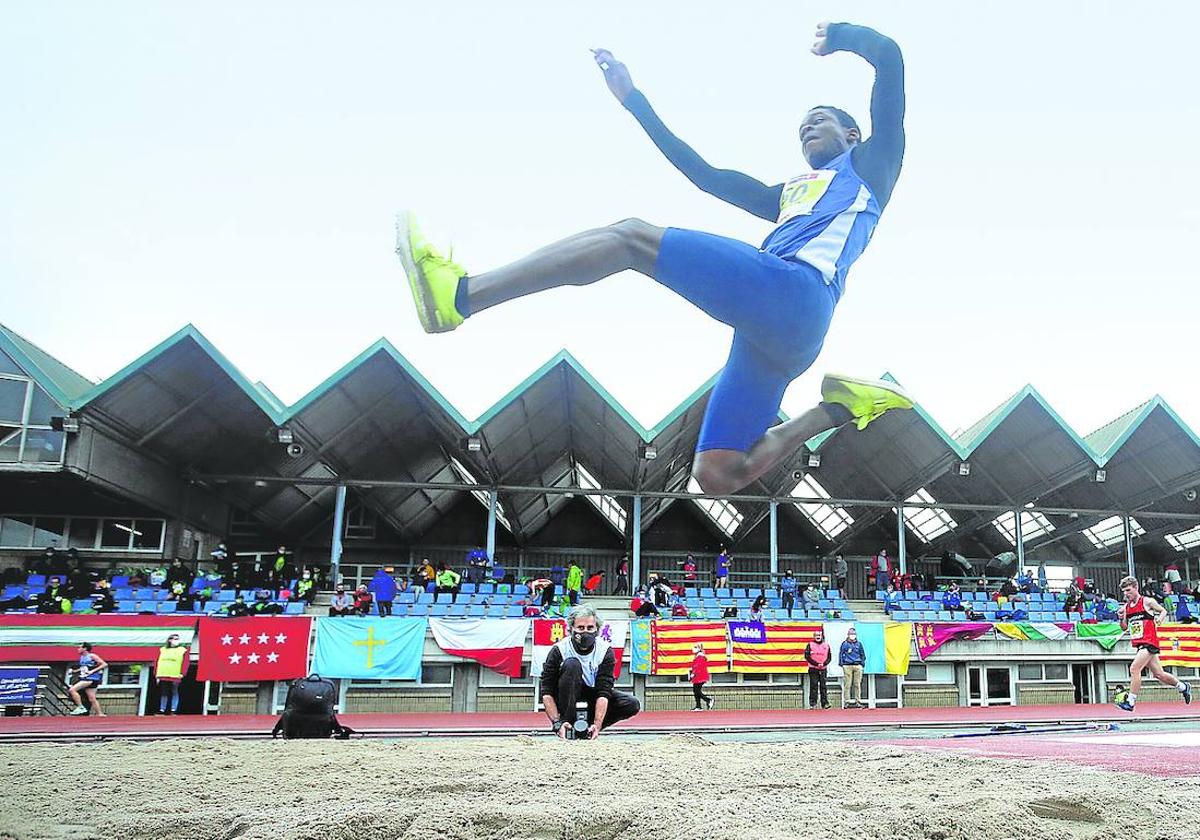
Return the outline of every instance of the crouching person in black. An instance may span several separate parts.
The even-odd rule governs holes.
[[[621,720],[631,718],[640,711],[639,701],[632,695],[614,689],[615,656],[608,642],[600,637],[601,624],[594,609],[588,606],[576,606],[568,615],[568,636],[555,644],[548,654],[544,664],[540,681],[540,693],[545,710],[558,737],[565,740],[574,721],[577,702],[586,702],[588,729],[585,738],[596,739],[602,730]]]

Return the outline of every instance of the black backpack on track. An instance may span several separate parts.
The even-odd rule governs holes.
[[[334,709],[338,692],[335,683],[314,674],[307,677],[295,680],[289,688],[283,713],[272,731],[272,737],[297,738],[331,738],[347,739],[355,731],[338,723]]]

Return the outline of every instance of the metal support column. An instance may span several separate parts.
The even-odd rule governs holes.
[[[630,593],[635,592],[641,583],[641,526],[642,500],[640,495],[634,495],[633,500],[632,549],[632,564],[630,584],[631,588]]]
[[[901,576],[907,573],[906,531],[904,506],[901,502],[897,507],[898,539],[898,554],[897,559]]]
[[[1135,570],[1134,556],[1132,538],[1133,540],[1130,517],[1127,513],[1123,517],[1123,523],[1124,541],[1128,573],[1129,576],[1136,577]]]
[[[494,488],[489,493],[488,514],[487,521],[486,544],[485,548],[488,559],[495,562],[495,537],[497,516],[498,496],[498,490]]]
[[[1025,557],[1022,518],[1022,513],[1019,509],[1014,512],[1014,524],[1015,546],[1018,563],[1018,573],[1025,572]]]
[[[777,516],[777,503],[771,500],[769,511],[770,560],[770,571],[771,575],[770,586],[774,586],[778,584],[777,575],[779,570]]]
[[[331,540],[330,565],[330,577],[331,589],[340,581],[340,562],[343,550],[342,536],[344,531],[344,518],[347,489],[345,485],[339,485],[336,489],[333,523],[333,532]]]

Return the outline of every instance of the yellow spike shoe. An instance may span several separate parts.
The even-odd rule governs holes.
[[[909,410],[914,407],[913,401],[898,384],[884,380],[866,380],[828,373],[822,381],[821,392],[823,401],[843,406],[850,412],[857,428],[861,430],[888,411],[895,409]]]
[[[459,279],[468,273],[463,268],[438,252],[424,239],[411,213],[402,211],[396,218],[396,251],[408,280],[420,322],[426,333],[450,332],[465,320],[454,305]]]

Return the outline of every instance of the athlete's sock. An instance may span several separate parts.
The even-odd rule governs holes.
[[[844,406],[837,404],[823,401],[818,404],[831,418],[838,427],[852,420],[854,415]]]
[[[1175,686],[1177,690],[1182,694],[1187,692],[1188,688],[1186,683],[1181,679],[1180,679]]]
[[[468,297],[468,275],[463,275],[458,281],[455,297],[455,307],[458,312],[464,319],[470,316],[470,309]]]
[[[1136,702],[1137,698],[1137,694],[1129,693],[1128,696],[1128,701],[1132,704]]]

